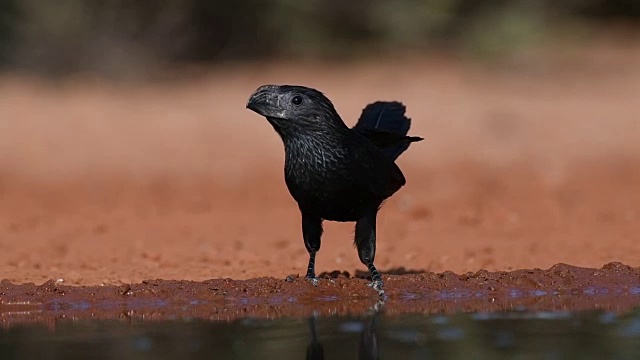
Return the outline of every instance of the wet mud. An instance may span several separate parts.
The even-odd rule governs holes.
[[[101,319],[124,318],[152,320],[196,319],[228,321],[244,318],[268,318],[343,315],[361,315],[380,310],[388,314],[517,311],[571,311],[599,309],[616,312],[628,311],[640,305],[640,270],[620,263],[609,263],[599,269],[575,267],[561,263],[545,270],[538,269],[497,272],[480,271],[472,273],[458,274],[451,272],[436,273],[430,272],[413,274],[402,269],[395,270],[398,275],[384,274],[385,294],[381,298],[367,285],[368,279],[339,272],[322,275],[317,288],[301,277],[291,276],[284,279],[260,278],[245,280],[215,279],[201,282],[185,281],[149,280],[140,283],[117,286],[66,286],[51,280],[40,285],[32,284],[17,285],[5,280],[0,283],[0,320],[5,327],[21,323],[54,322],[58,319]]]

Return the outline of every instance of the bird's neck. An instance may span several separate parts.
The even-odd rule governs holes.
[[[337,168],[337,164],[347,156],[348,140],[342,134],[334,132],[327,134],[320,132],[312,133],[306,132],[293,136],[283,137],[283,141],[285,149],[285,167],[290,171],[301,171],[314,169],[323,172],[328,170]]]
[[[294,154],[301,154],[310,155],[321,151],[325,152],[343,148],[345,146],[346,138],[343,134],[332,132],[321,132],[323,131],[312,132],[306,131],[303,133],[290,134],[289,136],[282,136],[282,138],[286,152]]]

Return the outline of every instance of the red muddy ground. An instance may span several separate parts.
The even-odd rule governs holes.
[[[624,312],[640,305],[640,271],[618,263],[610,263],[599,269],[580,268],[559,264],[547,270],[519,270],[511,272],[493,272],[481,271],[459,275],[450,272],[395,275],[384,275],[387,291],[381,298],[367,286],[367,280],[348,277],[344,274],[324,275],[316,288],[303,278],[293,277],[286,279],[262,278],[240,281],[228,279],[207,280],[203,282],[148,280],[133,285],[79,287],[60,285],[51,280],[39,286],[33,284],[15,285],[8,282],[0,282],[0,320],[6,327],[17,323],[52,321],[65,318],[81,319],[140,318],[147,320],[163,320],[179,318],[196,318],[227,321],[249,316],[265,318],[360,314],[372,311],[376,306],[387,314],[418,313],[450,313],[464,311],[558,311],[596,309],[618,312]]]
[[[245,279],[273,276],[264,286],[300,291],[308,286],[280,283],[287,275],[303,273],[308,258],[301,241],[298,208],[287,193],[282,176],[283,157],[281,141],[264,120],[244,108],[246,98],[258,85],[266,83],[300,83],[319,88],[329,96],[348,123],[353,123],[365,103],[377,99],[402,99],[414,121],[412,133],[427,138],[403,155],[399,161],[409,183],[385,205],[379,216],[378,268],[391,273],[402,267],[413,272],[502,271],[550,267],[559,262],[594,269],[615,261],[635,267],[640,266],[640,122],[637,95],[640,91],[640,47],[601,45],[589,50],[562,49],[552,56],[539,54],[527,61],[489,71],[447,59],[410,59],[329,67],[325,65],[271,65],[225,69],[187,80],[153,85],[116,85],[80,79],[51,85],[16,75],[0,79],[0,277],[15,284],[61,280],[60,285],[116,285],[86,290],[62,287],[67,294],[95,291],[117,293],[120,285],[151,279],[202,281],[219,278]],[[320,272],[364,270],[352,245],[352,224],[327,223],[317,265]],[[393,299],[394,284],[412,284],[427,275],[406,275],[387,280],[389,298]],[[369,298],[361,280],[338,280]],[[23,298],[33,287],[11,288]],[[209,296],[199,291],[210,285],[193,284],[198,296]],[[40,291],[36,303],[47,303],[46,292]],[[522,285],[505,280],[503,286]]]

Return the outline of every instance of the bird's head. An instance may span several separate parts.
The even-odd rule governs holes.
[[[298,132],[303,130],[310,131],[325,129],[346,128],[346,126],[338,114],[330,100],[318,90],[302,86],[286,85],[264,85],[254,90],[245,107],[267,118],[277,131],[282,134],[294,131]]]

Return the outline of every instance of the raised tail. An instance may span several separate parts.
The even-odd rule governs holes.
[[[423,140],[424,139],[420,137],[406,136],[410,128],[411,120],[405,116],[405,106],[399,102],[383,102],[379,101],[366,106],[353,129],[370,140],[388,157],[395,160],[408,148],[410,143]]]

